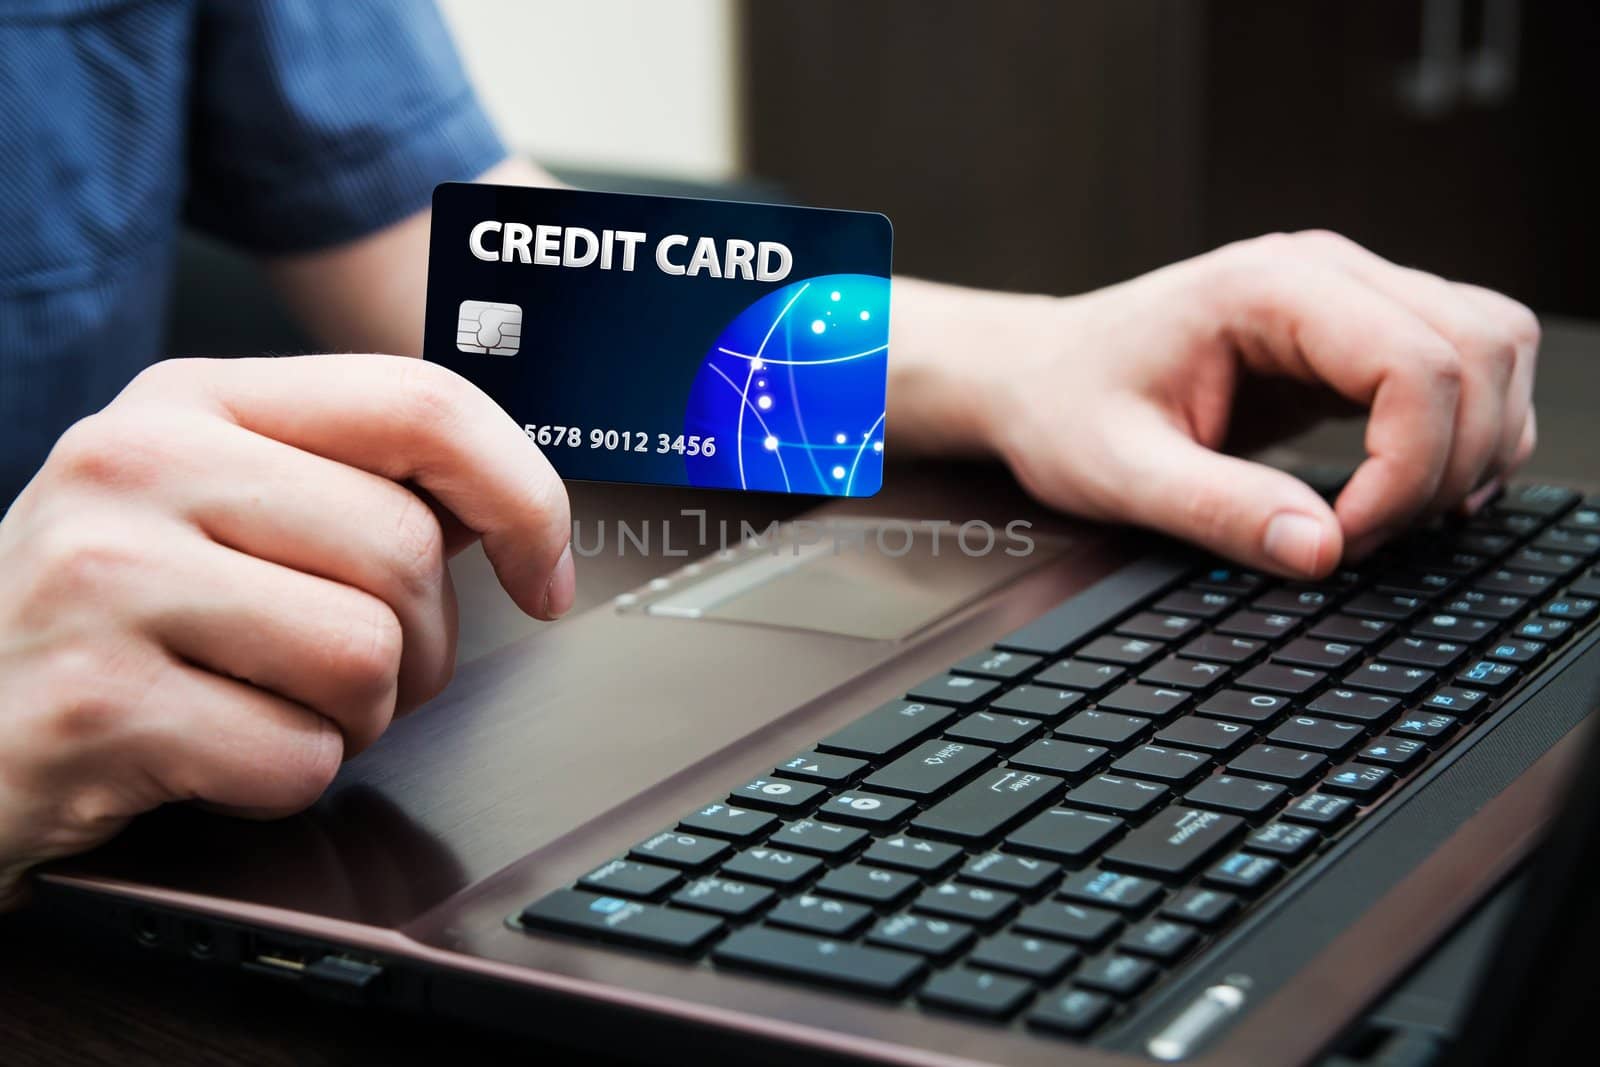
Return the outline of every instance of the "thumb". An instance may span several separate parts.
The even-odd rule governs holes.
[[[1115,432],[1127,444],[1110,450],[1115,480],[1107,511],[1120,512],[1115,517],[1152,527],[1250,566],[1297,578],[1317,578],[1331,572],[1343,554],[1343,533],[1332,508],[1304,482],[1271,467],[1213,451],[1193,439],[1157,412],[1145,411],[1137,418],[1120,421]]]

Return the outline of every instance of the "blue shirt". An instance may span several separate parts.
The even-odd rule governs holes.
[[[249,251],[271,255],[305,251],[358,238],[426,206],[437,182],[474,177],[504,158],[504,150],[472,93],[435,8],[422,0],[0,0],[0,510],[37,470],[53,442],[71,422],[104,406],[138,371],[162,356],[162,333],[177,235],[183,226],[198,228]]]

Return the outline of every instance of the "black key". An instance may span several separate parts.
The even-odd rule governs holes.
[[[1273,745],[1257,744],[1231,759],[1227,766],[1229,772],[1293,784],[1297,784],[1319,773],[1328,763],[1328,758],[1320,753]]]
[[[770,843],[779,848],[801,851],[832,858],[844,855],[854,849],[867,835],[867,831],[861,828],[805,819],[789,823],[770,838]]]
[[[797,756],[774,768],[774,775],[806,781],[828,784],[837,784],[849,781],[868,765],[865,761],[849,757],[813,751]]]
[[[1030,983],[1017,978],[985,971],[960,968],[935,974],[917,994],[921,1001],[936,1008],[991,1018],[1006,1018],[1016,1013],[1034,994]]]
[[[734,918],[745,918],[760,910],[777,897],[773,889],[715,877],[704,877],[691,882],[676,892],[671,899],[673,904]]]
[[[915,953],[942,960],[965,948],[975,937],[972,926],[947,919],[901,914],[883,920],[865,937],[868,943]]]
[[[1203,715],[1254,724],[1262,723],[1271,719],[1288,706],[1289,700],[1284,696],[1245,692],[1241,690],[1226,689],[1210,696],[1199,704],[1197,711]]]
[[[1298,626],[1301,621],[1296,615],[1270,614],[1241,609],[1216,625],[1215,630],[1221,634],[1259,639],[1271,642],[1284,637]]]
[[[1299,696],[1319,686],[1327,677],[1323,672],[1299,667],[1287,667],[1274,664],[1264,664],[1247,671],[1235,679],[1235,684],[1241,688],[1291,696]]]
[[[770,778],[756,778],[735,790],[730,796],[730,803],[772,810],[781,813],[796,813],[809,807],[825,790],[821,784]]]
[[[1076,984],[1121,998],[1133,996],[1151,983],[1158,972],[1157,966],[1147,961],[1128,955],[1116,954],[1092,961],[1080,968],[1073,978]]]
[[[1181,718],[1156,735],[1155,741],[1165,744],[1181,746],[1219,754],[1229,752],[1243,744],[1252,733],[1251,728],[1243,724],[1195,715]]]
[[[1164,894],[1164,887],[1153,879],[1110,871],[1091,869],[1069,874],[1063,882],[1056,895],[1059,899],[1130,912],[1143,911]]]
[[[1490,593],[1482,590],[1474,589],[1458,595],[1447,602],[1442,609],[1443,613],[1468,615],[1498,621],[1505,621],[1522,612],[1527,603],[1526,598],[1514,595]]]
[[[1547,652],[1548,646],[1542,642],[1538,641],[1510,638],[1493,644],[1485,649],[1485,655],[1493,659],[1519,666],[1531,665],[1542,659]]]
[[[1125,620],[1116,627],[1116,632],[1127,636],[1140,637],[1158,641],[1173,641],[1184,637],[1200,625],[1196,619],[1180,615],[1163,615],[1152,612],[1142,612]]]
[[[1220,565],[1196,573],[1191,584],[1196,588],[1238,595],[1248,595],[1265,584],[1265,578],[1259,573],[1241,570],[1225,565]]]
[[[1260,890],[1277,878],[1282,871],[1282,864],[1273,858],[1236,852],[1221,861],[1206,872],[1204,879],[1206,883],[1228,891],[1248,893]]]
[[[861,861],[870,865],[896,868],[914,872],[924,876],[938,876],[963,856],[963,851],[956,845],[911,837],[903,834],[878,839],[862,854]]]
[[[1166,786],[1124,777],[1103,774],[1095,777],[1067,793],[1061,802],[1066,805],[1104,812],[1120,816],[1141,814],[1163,799],[1168,791]]]
[[[1112,1003],[1107,997],[1087,990],[1063,987],[1042,997],[1026,1018],[1030,1024],[1076,1036],[1084,1036],[1091,1032],[1108,1017],[1112,1009]]]
[[[1164,916],[1204,926],[1216,925],[1230,916],[1239,906],[1238,898],[1218,890],[1197,887],[1185,889],[1164,904],[1158,913]]]
[[[916,817],[911,824],[922,834],[972,843],[991,837],[1046,803],[1063,782],[1061,778],[1004,768],[990,771]]]
[[[879,907],[895,907],[919,887],[919,880],[911,874],[853,863],[829,871],[815,885],[813,892],[858,901]]]
[[[1423,708],[1431,710],[1443,710],[1459,718],[1468,718],[1484,707],[1488,699],[1488,694],[1482,690],[1454,687],[1445,687],[1430,696],[1423,704]]]
[[[737,931],[715,948],[712,957],[719,965],[749,968],[796,979],[809,980],[883,996],[899,995],[925,970],[923,958],[902,952],[828,940],[758,925]]]
[[[1455,676],[1455,682],[1465,686],[1483,689],[1493,692],[1507,687],[1517,679],[1520,673],[1518,669],[1512,665],[1485,659],[1477,661],[1468,665]]]
[[[1574,582],[1565,590],[1564,595],[1569,598],[1591,598],[1600,597],[1600,574],[1592,573]]]
[[[988,852],[975,857],[956,875],[959,879],[1004,889],[1030,896],[1060,873],[1060,865],[1046,860],[997,852]]]
[[[1006,681],[1016,679],[1042,663],[1041,657],[997,649],[991,649],[972,654],[954,665],[950,670],[959,674],[967,674]]]
[[[1242,846],[1247,851],[1270,855],[1286,860],[1296,860],[1313,850],[1320,837],[1319,833],[1309,826],[1287,822],[1272,822],[1256,830],[1247,837]]]
[[[1467,530],[1456,536],[1454,545],[1465,552],[1483,557],[1496,556],[1513,546],[1517,539],[1507,534],[1483,530]]]
[[[917,911],[953,918],[981,926],[990,926],[1011,914],[1018,904],[1019,897],[1011,892],[984,886],[946,882],[922,891],[912,906]]]
[[[1252,658],[1266,647],[1263,641],[1217,634],[1206,634],[1196,638],[1180,648],[1177,653],[1180,657],[1204,660],[1236,665]]]
[[[1331,598],[1326,590],[1303,586],[1287,586],[1268,592],[1257,598],[1250,604],[1253,609],[1271,614],[1286,614],[1307,616],[1319,613],[1330,604]]]
[[[1104,759],[1109,751],[1106,747],[1056,738],[1035,741],[1020,751],[1010,756],[1007,762],[1009,766],[1060,776],[1070,781],[1080,778]]]
[[[1342,610],[1346,613],[1360,617],[1394,621],[1400,621],[1410,618],[1423,604],[1422,599],[1414,596],[1372,593],[1364,593],[1358,595],[1344,605]]]
[[[1399,705],[1399,701],[1394,697],[1339,688],[1326,690],[1308,703],[1307,710],[1317,714],[1369,725],[1385,720]]]
[[[1526,547],[1517,551],[1504,561],[1508,570],[1541,574],[1560,579],[1565,578],[1581,568],[1585,562],[1587,553],[1582,554],[1562,551],[1552,551],[1536,547]]]
[[[1600,530],[1600,506],[1585,501],[1585,505],[1562,517],[1560,524],[1562,528],[1578,530]]]
[[[1124,822],[1121,818],[1071,809],[1053,808],[1036,816],[1008,836],[1005,842],[1007,848],[1073,863],[1095,853],[1124,829]]]
[[[1174,655],[1161,660],[1140,675],[1140,681],[1150,686],[1196,690],[1208,689],[1228,675],[1228,667],[1223,664],[1195,659],[1185,659]]]
[[[679,827],[687,831],[710,834],[738,842],[746,841],[769,832],[778,825],[778,818],[767,813],[717,802],[709,805],[683,818],[679,823]]]
[[[996,753],[993,748],[936,739],[922,743],[864,780],[863,786],[873,790],[916,797],[929,797],[945,792],[985,764]]]
[[[1556,643],[1564,639],[1570,634],[1573,624],[1567,620],[1537,617],[1533,617],[1525,621],[1512,631],[1513,637]]]
[[[1267,740],[1276,744],[1298,746],[1336,755],[1344,752],[1358,743],[1366,734],[1365,728],[1358,724],[1330,718],[1320,718],[1309,716],[1290,716],[1267,736]]]
[[[1230,775],[1217,775],[1207,780],[1184,795],[1183,800],[1186,804],[1249,817],[1258,816],[1276,807],[1288,792],[1286,787],[1277,783]]]
[[[1148,873],[1158,878],[1171,880],[1185,876],[1227,845],[1245,824],[1238,816],[1179,806],[1173,806],[1161,811],[1107,852],[1103,860],[1107,865]]]
[[[1396,774],[1389,768],[1358,763],[1347,763],[1334,770],[1324,782],[1323,789],[1364,800],[1379,795],[1393,783]]]
[[[1183,749],[1151,745],[1144,745],[1133,750],[1111,765],[1112,772],[1146,778],[1169,783],[1182,783],[1190,780],[1207,771],[1211,761],[1208,755]]]
[[[832,937],[850,938],[865,925],[874,914],[871,908],[864,905],[807,894],[781,901],[766,917],[766,924],[793,928]]]
[[[613,860],[593,870],[578,880],[579,887],[608,895],[647,898],[658,895],[681,880],[681,872],[675,869],[625,860]]]
[[[915,805],[910,798],[894,797],[857,790],[851,790],[827,800],[818,810],[817,815],[823,819],[872,828],[888,827],[900,821]]]
[[[1175,961],[1194,948],[1200,942],[1200,935],[1193,927],[1163,918],[1150,918],[1128,929],[1118,941],[1118,948],[1127,953],[1150,957],[1165,962]]]
[[[1158,719],[1171,715],[1188,703],[1193,695],[1182,690],[1159,688],[1134,683],[1126,685],[1099,699],[1097,705],[1100,709],[1116,711]]]
[[[1561,514],[1578,502],[1580,494],[1564,487],[1541,484],[1528,484],[1513,487],[1494,501],[1491,510],[1547,518]]]
[[[1109,622],[1125,613],[1129,604],[1136,603],[1164,588],[1183,572],[1179,565],[1151,558],[1133,568],[1126,568],[1078,593],[1062,604],[996,643],[998,647],[1035,654],[1056,655],[1073,644],[1099,631]]]
[[[1141,666],[1160,655],[1165,647],[1159,642],[1146,639],[1104,635],[1075,650],[1073,654],[1075,659],[1094,661],[1133,667]]]
[[[1361,647],[1352,643],[1328,641],[1302,636],[1272,654],[1272,659],[1277,662],[1327,671],[1340,669],[1361,654]]]
[[[1376,586],[1377,592],[1426,599],[1442,594],[1457,585],[1457,577],[1449,573],[1411,569],[1390,570],[1377,578]]]
[[[1310,793],[1294,801],[1281,815],[1284,819],[1322,828],[1336,827],[1355,812],[1355,803],[1348,798],[1320,793]]]
[[[600,896],[568,889],[553,892],[530,905],[520,914],[523,925],[550,929],[639,947],[684,954],[695,952],[724,928],[724,922],[716,917],[608,896]]]
[[[1036,718],[999,714],[987,711],[979,711],[968,715],[946,729],[946,737],[1004,749],[1012,748],[1043,730],[1043,724]]]
[[[1186,589],[1171,593],[1151,606],[1156,613],[1184,615],[1202,619],[1212,619],[1227,609],[1235,602],[1235,598],[1229,594],[1199,590]]]
[[[928,679],[914,687],[905,696],[910,701],[951,705],[958,708],[969,708],[978,705],[999,689],[999,683],[991,679],[979,678],[966,675],[946,674]]]
[[[730,847],[725,840],[668,830],[658,834],[635,846],[629,853],[631,858],[648,863],[690,869],[702,868],[711,864],[730,852]]]
[[[1364,689],[1397,696],[1408,696],[1434,681],[1434,673],[1428,669],[1378,662],[1369,662],[1342,678],[1342,686]]]
[[[1480,545],[1462,543],[1457,546],[1460,550],[1427,556],[1422,561],[1430,570],[1458,579],[1470,576],[1483,568],[1488,563],[1489,558],[1508,546],[1509,540],[1507,545],[1489,552],[1479,551]],[[1472,534],[1470,538],[1478,538],[1495,535]]]
[[[1340,613],[1328,616],[1317,623],[1309,630],[1309,636],[1320,640],[1361,645],[1368,644],[1384,637],[1393,629],[1393,623],[1381,619],[1361,618]]]
[[[968,955],[968,963],[975,966],[1019,974],[1041,982],[1052,981],[1058,977],[1080,957],[1078,951],[1060,942],[1008,933],[1001,933],[984,940]]]
[[[822,860],[816,857],[777,849],[760,847],[745,850],[723,865],[721,874],[740,880],[769,884],[787,888],[803,882],[822,868]]]
[[[1593,618],[1600,609],[1600,598],[1584,597],[1562,597],[1548,602],[1541,608],[1541,614],[1551,618],[1581,623]]]
[[[1469,645],[1492,634],[1496,627],[1493,621],[1468,615],[1458,615],[1447,613],[1439,613],[1424,616],[1410,628],[1413,637],[1443,641],[1464,645]]]
[[[1112,664],[1091,662],[1083,660],[1067,659],[1052,665],[1034,677],[1033,684],[1056,688],[1064,688],[1095,692],[1105,689],[1116,682],[1126,673],[1124,668]]]
[[[1028,716],[1054,721],[1085,701],[1088,697],[1081,691],[1026,684],[1003,694],[989,705],[989,710],[1000,713]]]
[[[1393,734],[1429,743],[1445,739],[1457,729],[1458,721],[1455,717],[1438,713],[1412,712],[1404,715],[1390,728]]]
[[[1419,761],[1426,752],[1428,746],[1422,741],[1389,735],[1385,735],[1378,738],[1359,752],[1356,758],[1363,763],[1379,764],[1403,769]]]
[[[1123,925],[1120,917],[1114,912],[1066,902],[1044,901],[1025,908],[1012,925],[1014,929],[1092,947],[1105,943]]]
[[[1520,597],[1538,597],[1554,591],[1559,583],[1558,579],[1548,574],[1520,572],[1502,568],[1491,571],[1477,580],[1476,588],[1485,592]]]
[[[1518,514],[1485,512],[1473,518],[1469,524],[1469,529],[1480,532],[1490,532],[1503,534],[1515,539],[1520,539],[1529,535],[1540,527],[1541,521],[1536,516]]]
[[[1459,642],[1431,640],[1412,636],[1399,638],[1384,647],[1378,654],[1383,661],[1438,670],[1447,669],[1467,654],[1467,646]]]
[[[1055,729],[1056,737],[1072,738],[1117,748],[1143,733],[1152,724],[1149,719],[1130,715],[1090,709],[1077,714]]]
[[[1593,529],[1581,530],[1564,527],[1550,528],[1533,542],[1530,546],[1541,551],[1575,555],[1585,559],[1600,551],[1600,530]]]
[[[954,708],[931,704],[891,701],[820,741],[818,749],[869,758],[889,756],[931,733],[956,716]]]

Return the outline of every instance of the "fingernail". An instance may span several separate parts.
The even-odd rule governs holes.
[[[564,550],[549,580],[545,594],[544,617],[552,620],[559,618],[572,608],[575,600],[576,577],[570,542]]]
[[[1285,568],[1306,575],[1314,574],[1318,563],[1323,535],[1323,525],[1313,518],[1295,512],[1279,512],[1268,522],[1263,540],[1263,549],[1269,557]]]
[[[1462,505],[1463,512],[1469,516],[1476,514],[1502,490],[1502,482],[1499,477],[1495,477],[1467,496]]]

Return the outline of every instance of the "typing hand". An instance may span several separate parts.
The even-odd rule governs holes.
[[[134,815],[169,801],[193,799],[251,817],[287,814],[313,802],[346,758],[374,742],[391,720],[441,690],[453,672],[457,612],[445,558],[479,536],[503,586],[529,614],[552,619],[571,607],[575,591],[566,490],[543,457],[495,404],[465,381],[434,365],[386,356],[343,355],[277,359],[172,361],[146,371],[103,411],[71,428],[0,524],[0,905],[17,897],[21,873],[39,861],[87,849],[111,836]]]
[[[1014,297],[976,367],[985,381],[970,383],[953,423],[969,442],[1003,454],[1026,487],[1047,503],[1091,517],[1148,525],[1275,573],[1302,577],[1326,574],[1343,556],[1360,557],[1418,516],[1477,504],[1533,451],[1535,436],[1531,394],[1539,330],[1529,310],[1497,293],[1394,265],[1334,234],[1310,232],[1243,241],[1110,288],[1067,299]],[[1331,508],[1304,484],[1279,471],[1226,454],[1223,449],[1255,447],[1306,428],[1322,416],[1369,409],[1364,460]],[[912,393],[928,399],[936,387],[907,373]],[[953,355],[926,382],[954,380]],[[891,437],[912,420],[891,413]]]

